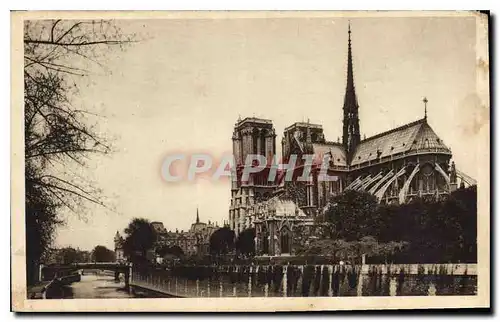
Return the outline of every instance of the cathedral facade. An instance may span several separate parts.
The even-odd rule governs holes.
[[[294,232],[298,231],[313,234],[315,218],[322,213],[330,198],[348,189],[367,192],[374,195],[380,203],[402,204],[416,197],[427,199],[441,199],[457,188],[459,177],[462,184],[475,185],[474,180],[457,170],[451,160],[452,153],[427,122],[427,99],[424,98],[425,110],[423,118],[362,140],[360,135],[359,116],[359,107],[354,84],[351,42],[351,31],[349,25],[348,36],[347,76],[343,108],[342,142],[326,141],[322,125],[303,122],[297,122],[285,128],[282,140],[282,163],[288,163],[293,156],[298,157],[290,180],[286,180],[289,169],[279,171],[275,180],[268,180],[268,173],[273,170],[271,164],[263,171],[251,175],[247,181],[242,181],[242,169],[248,154],[259,154],[270,160],[276,153],[276,137],[274,128],[271,120],[252,118],[239,119],[235,125],[233,135],[233,152],[235,157],[236,177],[232,184],[229,214],[229,226],[238,234],[244,229],[256,227],[256,254],[270,256],[293,254]],[[296,180],[297,176],[303,174],[305,155],[315,155],[308,181]],[[321,165],[324,159],[328,160],[327,174],[337,180],[322,180]]]

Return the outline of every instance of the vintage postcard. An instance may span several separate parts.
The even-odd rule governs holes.
[[[449,308],[490,308],[490,128],[488,14],[473,12],[12,12],[12,310],[17,312],[110,311],[120,312],[173,311],[293,311]]]

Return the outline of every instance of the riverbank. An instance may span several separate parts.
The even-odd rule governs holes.
[[[477,264],[419,264],[397,265],[286,265],[192,266],[179,266],[167,268],[154,268],[146,272],[134,272],[130,285],[136,285],[154,292],[183,297],[288,297],[343,296],[415,296],[438,295],[473,295],[477,293]]]
[[[49,285],[51,281],[43,281],[36,284],[37,285],[28,286],[27,291],[27,298],[30,299],[43,299],[44,295],[47,285]]]

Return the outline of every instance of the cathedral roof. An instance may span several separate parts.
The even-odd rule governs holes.
[[[202,222],[196,222],[198,223],[193,223],[191,226],[191,227],[190,231],[192,232],[196,232],[203,229],[207,227],[207,224]]]
[[[393,155],[426,149],[433,150],[437,152],[452,153],[449,149],[436,134],[424,118],[414,122],[406,124],[397,128],[375,135],[360,142],[354,154],[351,164],[351,166],[362,164],[362,163]]]
[[[313,148],[314,154],[316,159],[321,163],[325,154],[331,153],[331,159],[336,166],[347,166],[347,160],[345,150],[345,148],[340,144],[332,142],[328,142],[324,143],[313,143]]]
[[[255,125],[256,124],[261,125],[265,125],[272,126],[272,121],[268,119],[265,119],[253,117],[247,117],[242,120],[238,120],[238,121],[236,124],[237,127],[240,127],[245,124],[251,124]]]

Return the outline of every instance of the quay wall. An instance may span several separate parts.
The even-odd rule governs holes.
[[[477,291],[477,264],[436,264],[400,265],[274,265],[270,266],[252,265],[228,266],[180,266],[156,268],[141,272],[135,271],[131,277],[131,284],[179,297],[275,297],[318,296],[379,296],[402,295],[474,295]]]

